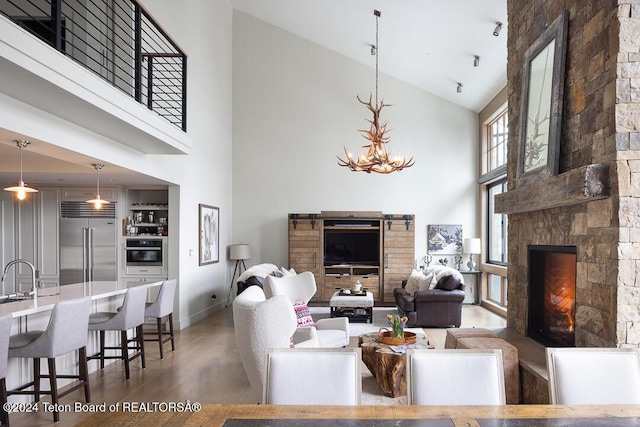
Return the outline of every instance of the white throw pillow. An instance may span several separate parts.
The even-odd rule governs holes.
[[[287,269],[285,267],[281,267],[280,270],[281,274],[282,272],[283,277],[292,276],[293,276],[297,275],[296,271],[293,269],[295,268]]]
[[[434,266],[428,267],[424,270],[424,274],[429,278],[428,283],[428,288],[426,289],[433,290],[437,284],[437,274],[445,267],[440,265],[436,265]]]
[[[437,284],[436,275],[435,273],[430,273],[426,275],[426,279],[425,282],[427,287],[423,289],[433,290]]]
[[[416,292],[420,290],[428,289],[430,284],[433,277],[432,275],[424,275],[420,270],[413,269],[410,276],[407,281],[407,284],[405,288],[410,295],[412,295]]]
[[[241,282],[246,281],[249,277],[254,276],[258,277],[263,278],[271,274],[274,270],[278,270],[278,267],[276,265],[268,263],[261,263],[263,264],[258,264],[250,267],[238,277],[237,282]]]

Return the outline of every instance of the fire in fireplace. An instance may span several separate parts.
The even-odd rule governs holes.
[[[529,293],[528,316],[528,336],[545,345],[564,347],[575,346],[575,326],[576,266],[577,254],[575,246],[533,246],[529,247]]]

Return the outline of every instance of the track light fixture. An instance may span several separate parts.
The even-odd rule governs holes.
[[[463,87],[462,83],[457,83],[457,90],[456,88],[457,93],[461,93],[462,91],[462,87]]]
[[[377,51],[377,47],[375,45],[371,45],[371,51],[370,51],[372,56],[375,56]]]
[[[493,32],[493,35],[497,37],[500,33],[503,25],[501,22],[496,22],[496,26]]]
[[[474,55],[474,59],[473,64],[474,67],[479,67],[480,59],[481,58],[477,55]]]

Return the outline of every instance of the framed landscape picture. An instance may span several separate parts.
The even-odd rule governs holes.
[[[205,265],[219,262],[219,208],[212,206],[201,204],[199,206],[199,265]]]
[[[427,242],[428,246],[427,250],[428,254],[435,255],[449,255],[462,254],[462,225],[445,225],[440,224],[436,225],[428,225],[428,238]]]

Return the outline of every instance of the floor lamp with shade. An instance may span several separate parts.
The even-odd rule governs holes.
[[[246,244],[234,244],[229,247],[229,259],[236,261],[229,289],[225,307],[229,306],[229,301],[231,297],[234,282],[237,276],[239,278],[242,273],[242,269],[246,270],[245,260],[250,259],[251,257],[251,250],[250,245]]]

